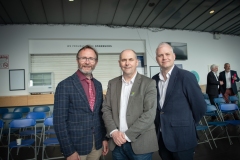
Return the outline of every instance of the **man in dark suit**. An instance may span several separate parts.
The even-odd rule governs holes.
[[[174,65],[175,55],[172,48],[169,44],[165,43],[161,43],[158,47],[156,51],[156,59],[160,67],[160,73],[156,74],[153,78],[156,82],[157,94],[157,112],[155,122],[158,139],[159,149],[159,153],[162,160],[193,160],[194,150],[197,143],[197,135],[196,126],[200,120],[203,116],[206,110],[206,104],[200,88],[197,82],[196,77],[192,73],[182,69],[180,69]]]
[[[214,64],[210,66],[211,71],[208,73],[207,78],[207,82],[206,93],[208,94],[209,98],[210,101],[212,105],[216,105],[215,104],[213,100],[214,98],[218,98],[219,94],[219,85],[223,85],[223,81],[219,81],[217,76],[218,66]]]
[[[219,76],[219,80],[223,81],[224,84],[220,86],[220,92],[222,93],[224,100],[225,98],[226,103],[229,103],[229,96],[234,96],[238,94],[236,83],[237,82],[239,82],[239,78],[236,71],[232,70],[230,70],[230,65],[229,63],[225,63],[224,66],[225,71],[220,72]],[[239,120],[239,116],[238,116],[237,112],[234,112],[233,115],[235,120]],[[229,117],[230,116],[226,116],[225,119],[228,119]]]
[[[220,87],[220,91],[222,94],[226,102],[229,103],[229,101],[228,97],[233,95],[237,95],[238,91],[237,90],[236,82],[239,82],[239,78],[236,71],[232,70],[230,70],[230,65],[229,63],[225,63],[224,66],[225,71],[220,72],[219,76],[219,80],[222,81],[223,81],[224,84],[221,86]]]
[[[138,60],[136,54],[133,50],[125,50],[120,54],[119,61],[119,65],[122,69],[123,75],[113,79],[109,81],[108,86],[106,97],[103,104],[103,118],[109,137],[109,147],[111,151],[112,149],[113,160],[152,160],[152,153],[158,149],[157,139],[155,129],[154,120],[156,113],[157,102],[156,99],[156,94],[157,94],[155,81],[138,73],[137,72]]]
[[[54,118],[53,116],[54,127],[58,139],[64,156],[69,160],[97,160],[100,158],[101,154],[106,155],[108,151],[108,144],[106,140],[105,141],[106,132],[102,118],[102,111],[101,113],[103,97],[102,90],[102,84],[93,77],[92,73],[98,61],[98,54],[95,49],[88,45],[80,49],[76,56],[76,60],[78,64],[78,69],[73,75],[62,81],[58,85],[56,89],[54,103]]]

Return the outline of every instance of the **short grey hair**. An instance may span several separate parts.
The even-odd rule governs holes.
[[[210,67],[211,71],[212,70],[217,67],[218,67],[216,64],[212,64]]]
[[[163,42],[159,44],[156,50],[156,54],[159,47],[160,48],[163,46],[169,46],[171,50],[172,54],[173,52],[174,54],[172,46],[168,43],[167,42]]]

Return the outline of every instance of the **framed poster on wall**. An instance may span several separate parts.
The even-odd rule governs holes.
[[[14,70],[9,70],[9,89],[10,91],[21,90],[25,90],[25,70],[23,69],[12,69]]]

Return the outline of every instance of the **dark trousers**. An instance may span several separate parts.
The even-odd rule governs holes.
[[[114,150],[112,152],[113,160],[152,160],[152,154],[154,153],[150,152],[152,153],[140,154],[135,154],[132,149],[131,144],[132,143],[126,142],[126,143],[120,146],[121,147],[117,146],[116,146]],[[144,147],[148,147],[146,146],[141,146]]]
[[[218,98],[218,95],[208,95],[209,97],[210,103],[213,105],[215,105],[214,100],[214,98]]]
[[[159,154],[162,159],[163,160],[193,160],[194,152],[195,148],[190,148],[192,149],[176,152],[172,152],[168,150],[165,146],[164,142],[163,141],[162,135],[160,132],[159,141],[158,139],[159,149]]]

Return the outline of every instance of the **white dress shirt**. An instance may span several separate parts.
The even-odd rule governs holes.
[[[174,66],[173,66],[170,71],[166,74],[167,79],[165,80],[163,76],[161,71],[160,70],[159,76],[160,80],[158,84],[158,86],[160,97],[159,104],[160,102],[160,107],[162,108],[164,103],[167,89],[168,85],[172,70],[173,70]]]
[[[225,72],[226,82],[226,88],[231,88],[231,75],[230,70],[229,72]]]
[[[128,128],[126,119],[126,115],[128,103],[129,98],[132,87],[137,74],[137,72],[136,72],[133,78],[128,82],[127,83],[123,76],[122,77],[122,87],[121,94],[120,109],[119,120],[120,124],[119,129],[121,132],[126,133],[124,132],[128,130]],[[132,142],[131,141],[126,135],[125,133],[125,138],[128,142]],[[117,130],[113,130],[110,134],[111,136],[114,131],[118,131]]]

